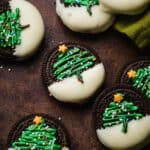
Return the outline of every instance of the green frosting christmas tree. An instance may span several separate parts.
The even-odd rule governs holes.
[[[51,128],[48,126],[43,118],[39,116],[36,116],[33,121],[34,123],[24,130],[21,135],[18,141],[13,142],[12,144],[12,148],[16,150],[61,150],[61,145],[57,144],[56,143],[57,138],[56,135],[57,130],[55,128]]]
[[[64,0],[64,4],[68,6],[85,6],[86,7],[89,14],[92,15],[91,8],[91,7],[95,5],[99,5],[99,0]]]
[[[138,106],[134,105],[134,103],[129,101],[124,98],[124,94],[120,93],[118,93],[114,95],[114,101],[109,104],[108,108],[106,108],[103,114],[102,123],[103,121],[103,127],[105,128],[110,127],[116,125],[122,124],[122,131],[123,133],[127,133],[128,129],[128,125],[129,121],[134,120],[136,120],[141,118],[144,116],[140,113],[138,113]]]
[[[18,8],[17,7],[15,11],[8,10],[0,14],[0,47],[3,48],[13,48],[11,49],[15,48],[16,45],[20,45],[21,43],[21,31],[26,28],[30,26],[28,25],[22,26],[20,23],[20,9]]]
[[[141,90],[145,95],[147,98],[150,98],[150,67],[146,67],[148,68],[140,68],[135,71],[136,70],[130,70],[127,74],[129,79],[130,77],[131,81],[132,85],[136,88],[141,89]]]
[[[65,78],[70,77],[74,75],[76,75],[79,81],[83,83],[85,81],[82,78],[81,73],[87,69],[95,65],[96,58],[90,51],[86,50],[81,50],[81,49],[76,47],[72,48],[68,48],[65,44],[61,45],[60,45],[58,50],[59,52],[57,59],[53,66],[53,73],[55,76],[57,80],[63,80]]]

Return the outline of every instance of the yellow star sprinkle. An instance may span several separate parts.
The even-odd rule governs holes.
[[[68,49],[68,48],[64,43],[63,45],[59,45],[59,47],[58,51],[62,53],[65,53]]]
[[[96,61],[96,57],[95,58],[94,56],[93,61]]]
[[[118,93],[114,95],[114,102],[120,103],[123,99],[123,95],[120,93]]]
[[[33,121],[36,125],[41,124],[43,120],[44,119],[40,116],[35,116],[35,117]]]
[[[128,78],[135,78],[136,76],[136,71],[132,70],[130,70],[129,72],[128,70],[127,76],[128,74]]]

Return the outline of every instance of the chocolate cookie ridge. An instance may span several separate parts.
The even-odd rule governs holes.
[[[104,80],[105,74],[105,70],[103,64],[100,60],[100,59],[93,49],[86,46],[80,45],[76,43],[62,43],[60,44],[59,44],[55,47],[47,54],[46,54],[44,58],[44,62],[42,68],[42,74],[44,82],[44,83],[47,87],[51,95],[55,97],[57,99],[64,102],[76,103],[80,103],[82,101],[86,101],[87,98],[91,97],[102,84]],[[90,85],[91,83],[91,89],[89,89]],[[72,102],[71,99],[75,99]],[[81,92],[82,90],[83,94],[79,92]],[[87,92],[87,96],[86,94],[85,92]]]
[[[29,136],[31,136],[30,139],[35,131],[41,138],[42,143],[45,138],[45,146],[52,146],[50,145],[47,144],[51,144],[46,142],[48,142],[48,139],[51,143],[53,147],[64,150],[69,150],[71,146],[68,132],[67,132],[65,127],[57,120],[56,119],[45,114],[33,114],[23,118],[20,120],[14,125],[9,133],[7,143],[8,148],[10,148],[13,146],[14,150],[17,146],[22,146],[19,143],[25,134],[24,133],[26,132],[29,138]],[[37,146],[42,146],[40,142],[40,138],[39,138],[38,142],[32,143],[33,142],[31,138],[30,140],[32,141],[31,144],[29,145],[22,145],[25,146],[30,146],[27,148],[40,148]],[[46,134],[39,134],[38,131],[42,128],[41,133],[44,129],[45,132],[49,133],[49,136],[45,133]],[[38,139],[35,134],[33,138]],[[30,130],[31,134],[28,133]],[[24,139],[28,140],[27,138]],[[48,137],[50,136],[51,134],[51,137]],[[36,146],[38,147],[33,147]],[[64,149],[67,148],[69,149]],[[33,134],[32,132],[33,130]],[[43,121],[45,122],[42,122]],[[54,136],[56,137],[53,137]]]
[[[145,131],[149,133],[147,134],[143,134],[143,138],[145,135],[146,139],[144,144],[143,139],[138,140],[136,144],[136,147],[132,142],[126,141],[131,135],[134,132],[138,132],[133,130],[132,129],[131,125],[135,124],[135,129],[137,128],[141,129],[141,123],[144,119],[146,123],[146,124],[150,124],[150,102],[140,96],[136,91],[132,90],[124,85],[118,85],[118,86],[104,90],[98,97],[95,104],[93,108],[93,113],[94,125],[98,138],[100,142],[100,146],[102,150],[106,150],[110,148],[117,148],[117,146],[121,149],[125,149],[125,144],[127,146],[126,149],[131,149],[136,149],[137,144],[141,149],[146,145],[150,146],[149,145],[148,137],[150,136],[150,131],[147,125],[146,127]],[[118,120],[118,116],[120,119],[124,119],[120,117],[123,116],[120,114],[119,109],[120,109],[126,118],[130,120],[127,121],[125,131],[123,127],[123,122],[120,121],[122,120]],[[118,109],[118,113],[116,110],[116,117],[114,112],[114,117],[112,122],[107,120],[111,120],[109,116],[112,112],[110,114],[110,110],[114,110],[111,108],[112,106],[117,109]],[[115,139],[118,135],[120,138],[119,140],[123,142],[118,143],[116,139],[116,142]],[[135,113],[142,117],[141,118],[135,117]],[[119,123],[115,124],[108,124],[111,123],[115,123],[115,121]],[[106,140],[107,139],[107,135],[109,135],[110,139]],[[122,111],[121,109],[127,109],[126,111]],[[110,142],[112,137],[113,144]],[[114,98],[114,96],[116,101],[113,102]],[[143,132],[140,129],[139,133]],[[108,134],[108,130],[109,132],[111,135]],[[131,105],[133,109],[131,110]],[[108,112],[108,116],[106,115]],[[147,146],[146,148],[143,148],[146,150]],[[115,130],[115,135],[114,133]],[[142,138],[142,133],[141,136]]]

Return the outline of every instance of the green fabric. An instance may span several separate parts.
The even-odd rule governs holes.
[[[120,32],[127,35],[128,37],[132,39],[137,46],[138,47],[142,50],[150,48],[150,9],[147,9],[149,10],[140,15],[132,16],[119,16],[114,26],[115,29]]]

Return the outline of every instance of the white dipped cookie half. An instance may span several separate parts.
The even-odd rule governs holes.
[[[150,110],[146,109],[149,108],[150,104],[148,100],[144,100],[140,98],[135,97],[137,96],[136,92],[129,89],[123,89],[119,87],[120,88],[112,89],[114,90],[109,90],[101,97],[99,97],[99,102],[97,102],[96,107],[95,113],[96,119],[96,133],[98,138],[102,145],[112,150],[139,150],[143,148],[149,144],[150,142]],[[141,104],[143,103],[147,103],[145,105]]]
[[[28,1],[24,0],[10,0],[1,4],[0,17],[1,23],[0,23],[2,28],[0,29],[0,33],[3,33],[3,37],[4,38],[0,37],[1,42],[0,47],[0,57],[6,58],[11,58],[18,60],[23,60],[33,55],[38,49],[43,39],[44,35],[44,25],[42,17],[38,9],[32,4]]]
[[[122,14],[133,15],[138,14],[144,11],[150,3],[150,0],[100,0],[100,4],[101,2],[104,7],[104,9],[106,12],[118,14]]]
[[[99,1],[97,0],[90,0],[92,1],[87,0],[83,2],[84,1],[78,0],[80,1],[72,0],[73,1],[65,0],[56,0],[56,11],[58,15],[64,24],[65,25],[70,29],[73,31],[77,32],[86,33],[97,33],[102,32],[108,29],[113,23],[114,19],[114,15],[111,14],[103,11],[100,6],[101,5]]]
[[[72,103],[81,104],[87,102],[92,95],[101,87],[105,77],[105,71],[103,63],[100,60],[98,56],[89,49],[79,45],[70,43],[68,44],[62,44],[53,49],[53,53],[44,61],[46,61],[43,66],[43,77],[45,81],[46,85],[51,96],[52,96],[59,101],[67,103]]]
[[[98,138],[103,144],[110,148],[114,150],[126,150],[135,149],[135,150],[139,149],[149,142],[148,139],[149,137],[150,139],[150,115],[146,116],[141,119],[137,120],[133,120],[128,123],[128,132],[125,134],[121,132],[120,131],[121,127],[122,129],[122,125],[115,125],[111,127],[109,127],[105,129],[98,129],[96,130]],[[120,142],[117,141],[120,139]],[[124,142],[121,142],[122,141]]]

